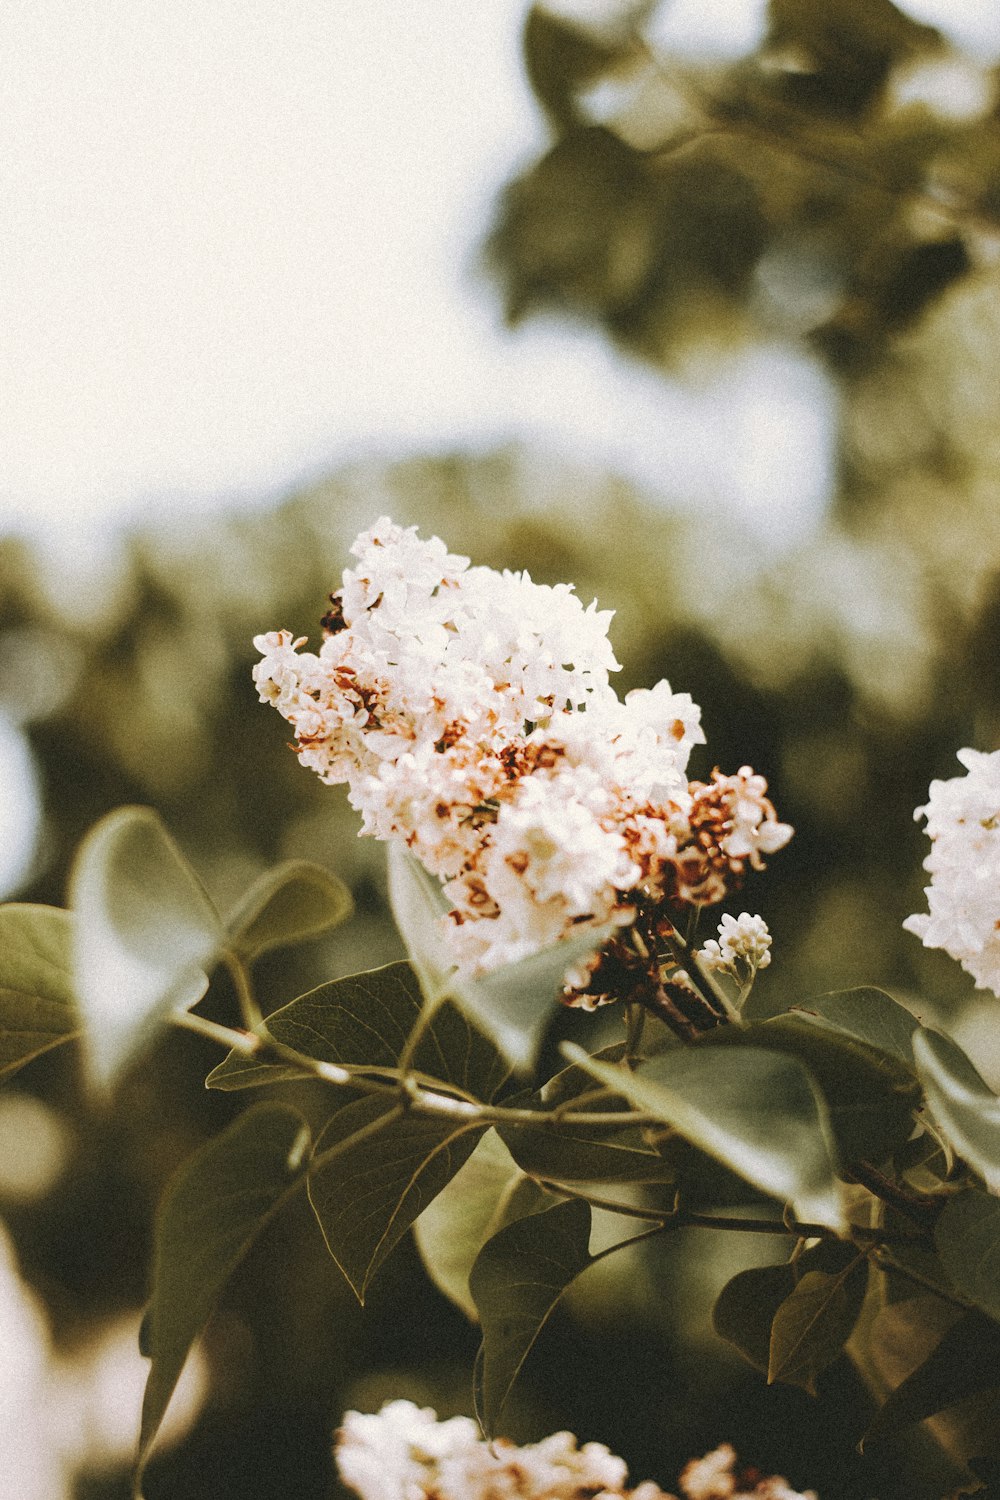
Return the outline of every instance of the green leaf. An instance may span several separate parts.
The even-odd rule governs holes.
[[[772,1322],[779,1307],[795,1288],[795,1272],[792,1265],[788,1263],[748,1269],[736,1274],[725,1286],[717,1299],[713,1313],[713,1326],[720,1336],[736,1346],[757,1369],[766,1373],[769,1365]]]
[[[563,1053],[627,1099],[634,1107],[675,1128],[681,1135],[767,1194],[792,1205],[798,1218],[842,1230],[845,1222],[826,1107],[809,1074],[797,1058],[749,1046],[676,1048],[639,1066],[634,1072],[592,1059],[579,1047],[564,1043]]]
[[[432,1006],[447,994],[494,1043],[516,1071],[527,1072],[533,1067],[544,1036],[556,1012],[556,1004],[567,969],[596,950],[613,929],[591,929],[586,934],[557,944],[530,957],[474,979],[464,976],[448,963],[439,921],[450,908],[440,885],[401,844],[389,844],[390,897],[394,916],[427,999]]]
[[[961,1316],[947,1331],[929,1356],[887,1398],[862,1440],[862,1448],[906,1428],[972,1395],[1000,1387],[1000,1328],[975,1310]]]
[[[319,986],[267,1016],[267,1028],[276,1040],[309,1058],[345,1066],[396,1068],[413,1029],[424,1013],[424,1001],[416,974],[407,962],[399,962]],[[452,1005],[443,1004],[428,1022],[411,1061],[416,1070],[466,1090],[486,1102],[492,1099],[508,1072],[496,1049]],[[230,1090],[301,1078],[302,1072],[292,1064],[268,1061],[233,1051],[208,1075],[208,1087]]]
[[[919,1103],[920,1090],[912,1071],[893,1057],[853,1037],[795,1015],[783,1015],[742,1032],[748,1042],[794,1055],[807,1065],[826,1102],[834,1137],[842,1163],[848,1164],[860,1160],[882,1162],[909,1138],[914,1125],[914,1107]]]
[[[927,1102],[946,1140],[975,1169],[992,1192],[1000,1192],[1000,1100],[989,1088],[962,1049],[951,1039],[936,1031],[921,1029],[913,1036],[914,1057]]]
[[[676,1174],[672,1165],[648,1143],[639,1129],[625,1125],[597,1129],[563,1124],[552,1113],[570,1107],[579,1096],[594,1089],[593,1077],[575,1065],[561,1070],[540,1089],[507,1101],[520,1107],[538,1110],[539,1126],[503,1126],[500,1133],[518,1165],[532,1175],[562,1182],[672,1182]],[[613,1096],[587,1107],[604,1112],[628,1111],[625,1101]],[[621,1043],[606,1047],[596,1056],[609,1062],[620,1062],[625,1050]]]
[[[949,1200],[935,1224],[934,1238],[942,1265],[955,1290],[992,1317],[1000,1321],[1000,1200],[972,1188]]]
[[[415,1239],[424,1264],[434,1284],[473,1321],[479,1320],[469,1287],[469,1275],[481,1247],[506,1222],[511,1190],[525,1179],[497,1132],[491,1129],[479,1140],[468,1160],[414,1223]]]
[[[468,1159],[485,1127],[414,1115],[395,1100],[379,1094],[355,1100],[336,1111],[320,1135],[309,1177],[309,1198],[330,1251],[362,1305],[373,1276],[407,1230]]]
[[[482,1418],[488,1435],[495,1435],[510,1390],[540,1332],[569,1284],[592,1262],[589,1250],[591,1207],[579,1200],[568,1200],[553,1207],[510,1223],[484,1245],[471,1271],[470,1287],[483,1329]]]
[[[209,1318],[218,1293],[270,1218],[301,1182],[308,1143],[308,1127],[297,1112],[281,1104],[261,1104],[249,1110],[183,1164],[168,1185],[158,1213],[155,1236],[152,1300],[145,1323],[147,1346],[152,1363],[144,1395],[136,1486],[191,1346]]]
[[[71,905],[75,914],[73,951],[75,987],[84,1031],[85,1057],[93,1085],[105,1089],[171,1010],[188,1008],[204,995],[208,982],[205,971],[218,949],[222,936],[219,921],[199,882],[155,813],[146,808],[124,807],[108,815],[91,830],[77,855],[70,881]]]
[[[354,909],[350,890],[339,878],[321,866],[305,861],[290,861],[266,872],[249,890],[227,922],[230,946],[248,963],[270,949],[293,944],[317,936],[345,920]]]
[[[815,1395],[815,1377],[840,1354],[859,1317],[867,1282],[868,1265],[864,1255],[855,1255],[844,1269],[836,1273],[808,1270],[776,1311],[771,1330],[767,1381],[798,1385]]]
[[[40,1054],[80,1034],[75,1004],[71,972],[71,915],[66,911],[42,905],[11,904],[0,907],[0,1079],[8,1077]]]
[[[921,1024],[920,1020],[885,992],[873,987],[862,987],[815,996],[792,1008],[788,1014],[815,1021],[852,1037],[912,1068],[913,1064],[912,1036]]]

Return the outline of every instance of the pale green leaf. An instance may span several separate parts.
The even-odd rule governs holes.
[[[121,1068],[155,1032],[156,1027],[172,1010],[189,1008],[204,994],[208,983],[206,971],[221,943],[220,922],[199,882],[153,810],[127,806],[108,815],[90,831],[77,856],[70,880],[70,903],[75,915],[73,951],[74,980],[84,1034],[86,1063],[93,1084],[107,1089]]]
[[[435,1005],[446,995],[454,966],[446,950],[440,923],[450,908],[440,883],[420,863],[401,842],[391,841],[388,847],[388,878],[391,909],[411,963],[419,978],[422,991],[430,1005]]]
[[[535,1062],[545,1032],[553,1019],[566,971],[600,946],[612,929],[592,929],[584,935],[564,941],[527,958],[474,979],[461,974],[448,960],[440,923],[450,907],[439,882],[433,878],[404,846],[394,843],[389,846],[389,885],[394,916],[429,1004],[434,1005],[448,995],[493,1042],[515,1070],[529,1071]]]
[[[309,1176],[309,1197],[329,1249],[362,1304],[372,1278],[401,1237],[468,1159],[484,1127],[420,1116],[404,1111],[394,1099],[378,1095],[360,1098],[338,1109],[321,1132]]]
[[[506,1225],[484,1245],[471,1271],[470,1287],[483,1329],[481,1388],[482,1419],[489,1435],[495,1435],[510,1390],[536,1339],[568,1286],[592,1261],[589,1251],[591,1208],[580,1200],[569,1200]]]
[[[495,1130],[489,1130],[479,1141],[468,1160],[413,1224],[416,1242],[427,1272],[437,1287],[474,1322],[479,1318],[469,1287],[469,1275],[481,1247],[506,1220],[510,1191],[525,1179]]]
[[[457,973],[451,976],[447,990],[456,1003],[485,1034],[489,1036],[514,1069],[528,1073],[534,1066],[544,1036],[555,1016],[567,969],[587,957],[606,939],[609,930],[592,929],[588,934],[564,941],[511,965],[504,966],[475,979],[466,978]]]
[[[71,974],[71,917],[68,912],[44,905],[11,904],[0,907],[0,1079],[8,1077],[40,1054],[80,1034]]]
[[[220,1290],[270,1218],[302,1180],[309,1138],[308,1127],[297,1112],[282,1104],[260,1104],[240,1116],[229,1128],[202,1147],[170,1180],[158,1213],[155,1234],[152,1300],[144,1326],[145,1346],[152,1363],[144,1395],[136,1485],[191,1347],[208,1320]]]
[[[675,1048],[631,1071],[590,1058],[581,1048],[565,1043],[564,1054],[629,1101],[637,1109],[676,1129],[682,1136],[765,1193],[792,1205],[797,1218],[842,1230],[845,1223],[840,1188],[835,1175],[834,1154],[827,1109],[806,1068],[796,1058],[750,1046]]]
[[[321,985],[267,1016],[267,1027],[274,1039],[308,1058],[344,1066],[395,1068],[419,1019],[425,1027],[411,1059],[414,1069],[442,1082],[449,1082],[488,1102],[504,1080],[508,1070],[494,1047],[449,1003],[442,1004],[429,1019],[424,1013],[424,1001],[415,971],[405,960]],[[301,1078],[303,1072],[293,1064],[250,1056],[234,1050],[207,1078],[209,1087],[230,1090]]]
[[[934,1238],[943,1268],[955,1291],[1000,1322],[1000,1199],[973,1189],[958,1194],[947,1202],[935,1225]]]
[[[915,1033],[913,1040],[914,1057],[927,1102],[945,1138],[958,1154],[973,1167],[993,1192],[1000,1192],[1000,1100],[989,1088],[962,1049],[951,1039],[936,1031],[921,1029]]]
[[[317,936],[345,920],[353,910],[352,896],[343,881],[323,867],[306,861],[289,861],[266,872],[254,883],[227,922],[230,946],[246,961],[251,961],[270,949],[293,944]]]

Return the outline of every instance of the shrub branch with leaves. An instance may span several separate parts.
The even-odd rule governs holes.
[[[780,1263],[739,1272],[720,1293],[715,1328],[768,1377],[810,1390],[846,1346],[864,1371],[906,1309],[942,1328],[941,1340],[881,1402],[865,1440],[872,1444],[1000,1382],[1000,1102],[960,1047],[881,990],[861,989],[806,998],[782,1014],[762,1019],[753,982],[772,954],[762,919],[728,915],[700,949],[695,931],[704,905],[722,902],[791,837],[751,768],[689,783],[686,756],[702,737],[696,705],[664,684],[617,700],[606,615],[523,575],[491,573],[383,520],[359,539],[315,656],[284,632],[262,637],[257,687],[295,727],[299,756],[328,781],[347,781],[367,831],[388,841],[392,904],[409,960],[325,983],[265,1016],[252,973],[262,953],[309,938],[350,916],[347,889],[328,871],[297,861],[267,873],[224,920],[154,812],[126,807],[105,818],[83,842],[72,877],[70,911],[16,904],[0,909],[0,1071],[7,1076],[46,1050],[79,1037],[96,1102],[145,1057],[164,1023],[194,1029],[226,1050],[207,1085],[232,1091],[313,1079],[329,1089],[329,1112],[316,1133],[287,1102],[255,1103],[181,1167],[161,1202],[145,1341],[151,1367],[143,1415],[137,1484],[183,1365],[225,1282],[266,1224],[297,1194],[307,1195],[331,1254],[361,1302],[385,1259],[412,1226],[430,1277],[483,1331],[473,1399],[485,1433],[501,1433],[510,1390],[553,1310],[576,1277],[622,1248],[685,1231],[782,1237]],[[1000,843],[1000,756],[965,757],[971,776],[931,788],[931,916],[911,922],[925,941],[944,945],[988,984],[1000,893],[970,870],[990,870]],[[540,1079],[538,1052],[560,1001],[587,1010],[617,1002],[621,1039],[592,1051],[564,1042],[562,1069]],[[198,1009],[217,969],[227,973],[241,1008],[236,1024],[211,1020]],[[626,1226],[610,1248],[590,1249],[594,1210],[620,1215]]]

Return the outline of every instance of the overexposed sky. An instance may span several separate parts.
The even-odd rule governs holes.
[[[262,497],[357,453],[490,444],[521,436],[619,470],[651,488],[748,512],[806,525],[827,496],[830,423],[823,376],[789,346],[745,355],[684,391],[610,351],[599,334],[542,323],[509,334],[475,258],[498,189],[546,140],[519,59],[524,0],[370,0],[363,6],[315,0],[283,6],[272,0],[80,0],[8,0],[0,15],[0,163],[6,229],[0,247],[0,521],[65,537],[112,519]],[[677,0],[659,42],[699,49],[723,12]],[[751,45],[762,0],[727,0],[731,44]],[[776,479],[796,472],[798,491]]]

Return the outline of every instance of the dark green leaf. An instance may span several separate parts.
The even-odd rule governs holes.
[[[921,1093],[911,1070],[889,1055],[850,1036],[790,1014],[775,1018],[745,1031],[748,1042],[795,1055],[808,1066],[826,1102],[839,1155],[845,1164],[860,1160],[882,1162],[907,1140],[913,1130],[915,1108]]]
[[[635,1127],[588,1128],[562,1125],[550,1115],[557,1108],[564,1109],[582,1094],[594,1090],[594,1078],[576,1065],[563,1069],[537,1091],[510,1101],[520,1107],[536,1108],[542,1118],[537,1128],[530,1126],[502,1127],[502,1136],[519,1166],[533,1175],[557,1181],[672,1182],[675,1169],[650,1145]],[[611,1096],[587,1107],[605,1112],[628,1108],[624,1100]],[[596,1054],[602,1061],[619,1062],[624,1053],[623,1044],[615,1044]]]
[[[816,1376],[840,1354],[859,1317],[867,1282],[868,1266],[864,1256],[855,1255],[847,1267],[836,1273],[808,1270],[776,1311],[771,1330],[768,1370],[768,1383],[778,1381],[801,1386],[814,1394]]]
[[[993,1192],[1000,1192],[1000,1099],[991,1091],[961,1048],[951,1039],[936,1031],[921,1029],[913,1036],[914,1055],[927,1102],[946,1140],[977,1172]]]
[[[976,1190],[961,1192],[947,1203],[935,1226],[934,1238],[944,1270],[956,1291],[1000,1322],[1000,1200]]]
[[[318,935],[343,921],[351,914],[353,903],[349,890],[340,879],[321,866],[304,861],[290,861],[268,871],[253,885],[227,922],[230,945],[245,961],[251,961],[270,949],[293,944]]]
[[[791,1009],[790,1015],[814,1019],[819,1023],[831,1027],[892,1057],[910,1068],[913,1064],[912,1036],[920,1025],[920,1020],[885,992],[875,988],[864,987],[814,996]]]
[[[120,1069],[145,1042],[171,1010],[189,1008],[204,994],[208,982],[205,970],[217,952],[222,937],[220,923],[200,883],[154,812],[147,808],[124,807],[108,815],[91,830],[80,849],[70,878],[71,905],[74,911],[74,977],[85,1042],[85,1054],[91,1079],[97,1087],[107,1089]]]
[[[38,1055],[80,1034],[74,999],[71,972],[71,918],[68,912],[42,905],[12,904],[0,907],[0,1079],[8,1077]]]
[[[528,1126],[503,1126],[501,1134],[518,1166],[534,1176],[558,1182],[668,1183],[674,1180],[674,1168],[664,1157],[651,1150],[637,1129],[597,1131],[553,1123],[535,1128]]]
[[[268,1016],[267,1027],[276,1040],[310,1058],[337,1064],[395,1068],[411,1033],[423,1013],[424,1001],[416,975],[408,962],[397,963],[321,985]],[[442,1081],[451,1083],[489,1101],[508,1072],[495,1048],[452,1006],[444,1003],[434,1014],[417,1046],[412,1065],[418,1070]],[[283,1062],[269,1062],[234,1051],[207,1077],[209,1087],[231,1090],[302,1077],[301,1070]]]
[[[495,1434],[509,1392],[533,1344],[570,1282],[591,1263],[589,1248],[591,1215],[589,1205],[577,1200],[568,1200],[544,1211],[522,1218],[500,1230],[482,1249],[470,1274],[470,1286],[483,1328],[482,1417],[488,1435]]]
[[[716,1302],[713,1314],[713,1325],[718,1334],[736,1346],[757,1369],[766,1373],[769,1365],[772,1322],[779,1307],[795,1288],[795,1271],[789,1263],[749,1269],[738,1273],[725,1286]]]
[[[262,1104],[246,1112],[187,1161],[170,1181],[160,1207],[156,1224],[152,1299],[146,1322],[146,1341],[152,1364],[144,1396],[139,1452],[140,1475],[191,1346],[209,1318],[218,1293],[261,1230],[301,1180],[308,1147],[308,1128],[297,1112],[281,1104]]]
[[[581,1049],[566,1043],[564,1053],[639,1109],[674,1127],[692,1143],[771,1196],[792,1204],[798,1218],[841,1229],[845,1222],[826,1107],[805,1067],[796,1058],[752,1047],[676,1048],[643,1064],[634,1072],[589,1058]]]
[[[928,1358],[894,1390],[880,1409],[865,1435],[863,1446],[906,1428],[976,1393],[1000,1387],[1000,1328],[978,1312],[970,1311],[962,1316],[949,1328]]]
[[[309,1177],[309,1197],[330,1251],[362,1304],[372,1277],[409,1227],[466,1162],[485,1127],[419,1116],[403,1110],[394,1099],[379,1095],[357,1099],[337,1110],[320,1135]]]
[[[469,1274],[482,1245],[506,1222],[509,1198],[518,1181],[526,1181],[496,1131],[491,1129],[482,1137],[464,1165],[414,1223],[415,1239],[425,1267],[437,1287],[475,1322],[478,1316],[469,1288]]]

